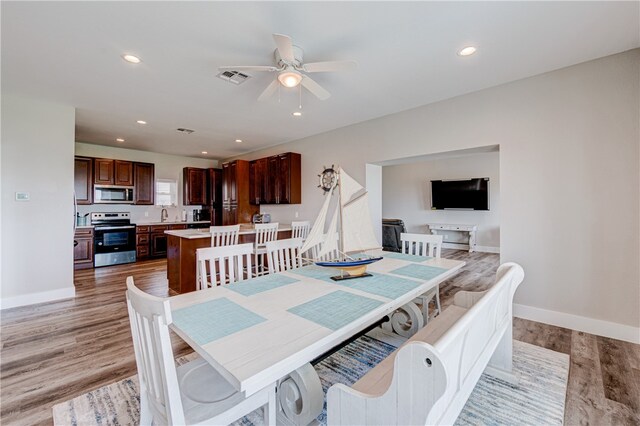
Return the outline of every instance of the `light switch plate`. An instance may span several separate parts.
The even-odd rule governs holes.
[[[29,201],[30,199],[30,194],[27,192],[16,192],[15,195],[15,200],[18,201]]]

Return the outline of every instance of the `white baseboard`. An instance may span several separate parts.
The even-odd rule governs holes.
[[[66,288],[43,292],[34,293],[0,299],[0,310],[29,305],[53,301],[62,299],[66,299],[75,297],[75,287],[69,287],[71,288]]]
[[[476,251],[481,252],[490,253],[494,253],[498,254],[500,253],[500,249],[499,247],[483,246],[476,246]]]
[[[525,319],[584,332],[591,334],[622,340],[640,345],[640,327],[635,327],[628,325],[590,318],[556,311],[547,310],[526,305],[514,304],[513,307],[514,316]]]
[[[461,243],[450,243],[444,242],[442,245],[443,248],[462,250],[469,250],[469,245]],[[500,247],[482,246],[476,245],[475,251],[479,252],[492,253],[500,253]]]

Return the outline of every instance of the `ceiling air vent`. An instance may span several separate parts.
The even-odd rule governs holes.
[[[178,128],[177,131],[188,135],[194,133],[194,130],[185,128]]]
[[[217,77],[223,80],[237,85],[241,84],[249,78],[251,77],[246,74],[237,71],[227,70],[228,71],[223,71],[218,74]]]

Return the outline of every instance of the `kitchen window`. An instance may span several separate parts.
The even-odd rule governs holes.
[[[177,206],[177,181],[173,180],[161,179],[156,180],[156,189],[155,204],[158,206]]]

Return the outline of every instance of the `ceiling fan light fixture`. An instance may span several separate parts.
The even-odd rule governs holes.
[[[284,86],[290,88],[296,87],[300,83],[302,79],[302,75],[297,71],[293,69],[289,68],[279,73],[278,78],[279,82]]]

